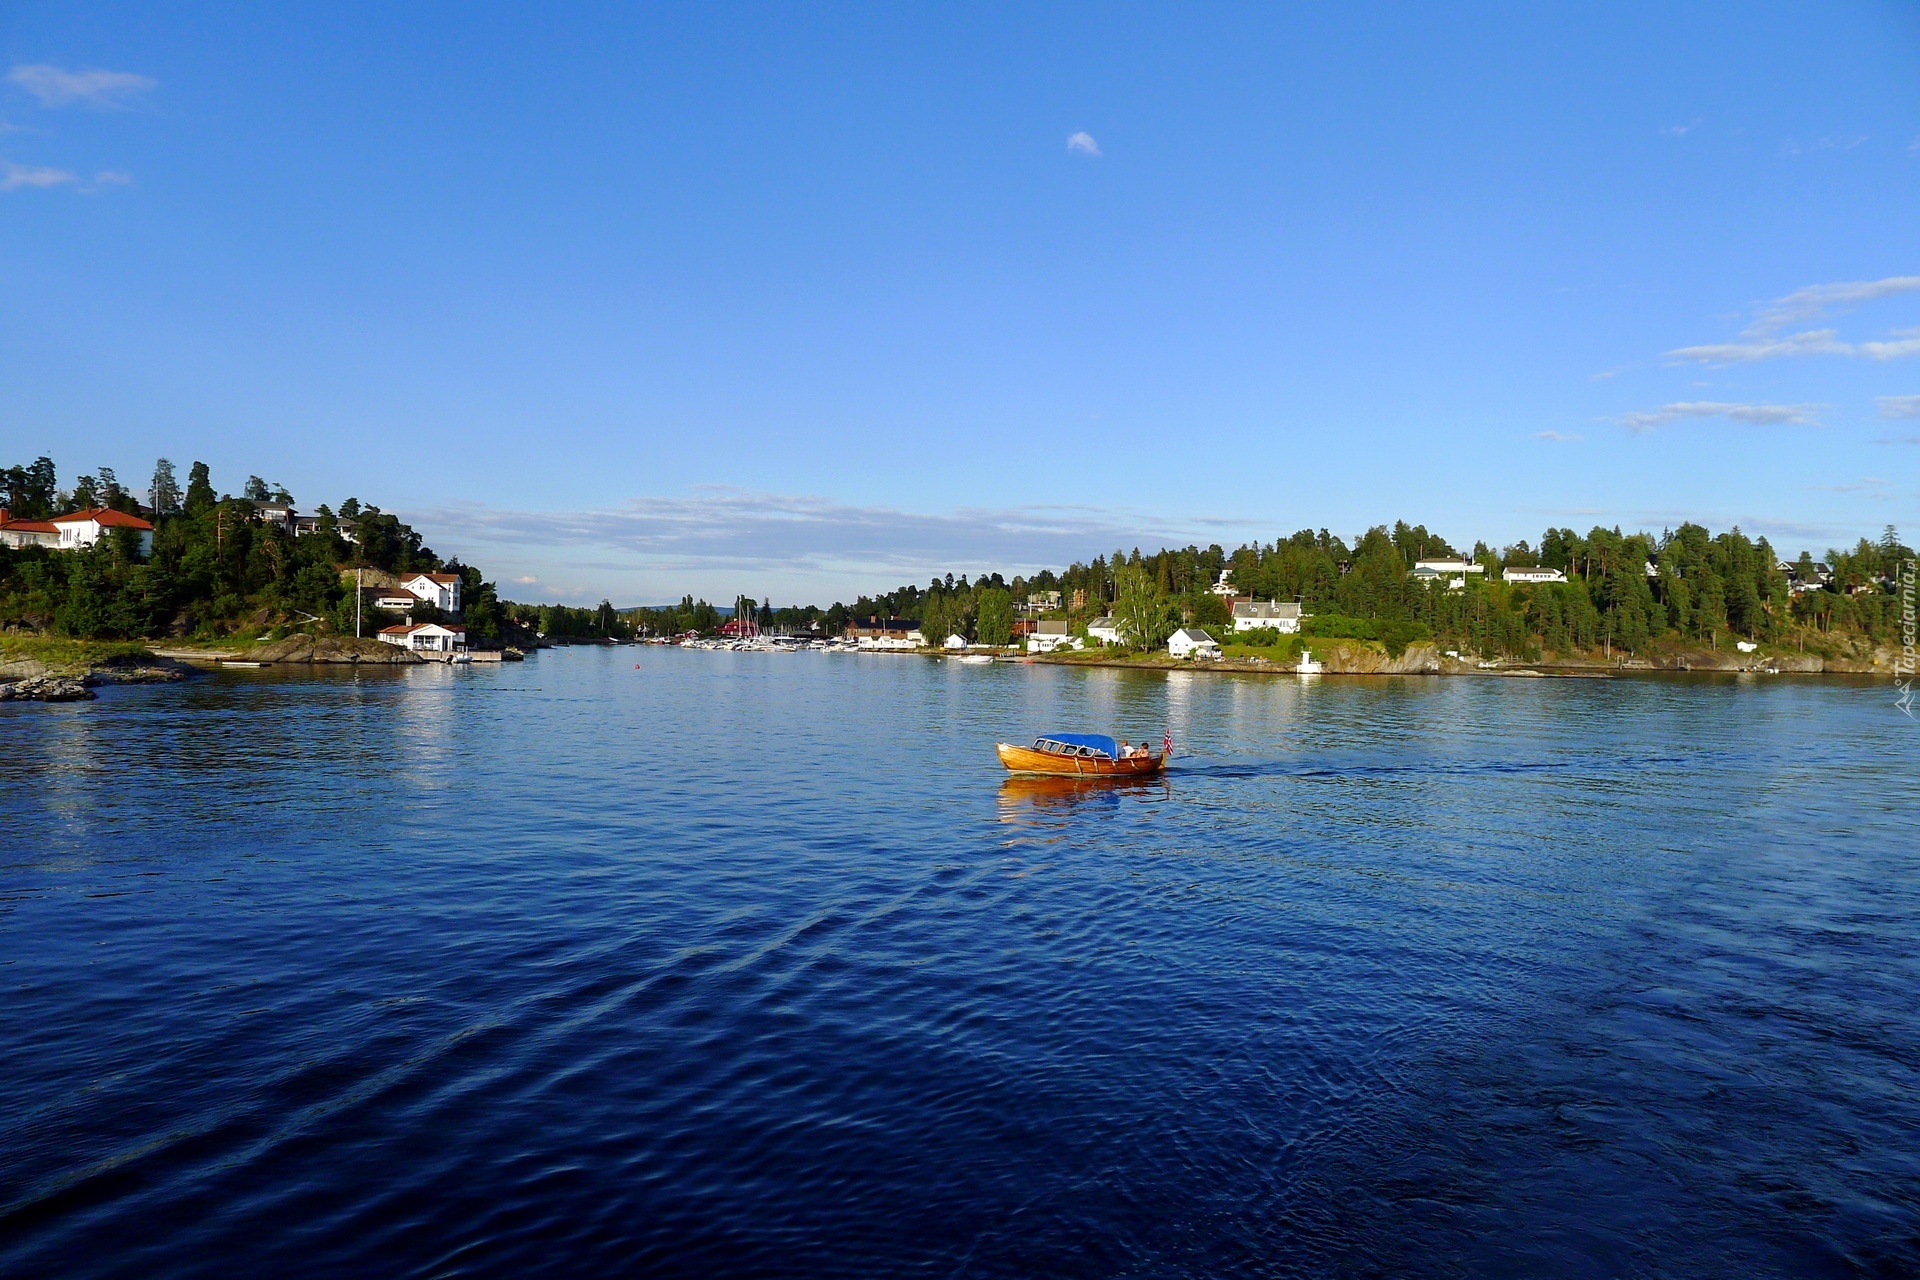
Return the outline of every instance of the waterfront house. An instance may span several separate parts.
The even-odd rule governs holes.
[[[1123,636],[1116,618],[1110,615],[1088,624],[1087,633],[1089,638],[1104,645],[1117,646],[1123,644]]]
[[[453,652],[466,649],[466,632],[464,626],[456,624],[424,623],[383,628],[378,634],[379,641],[415,651]]]
[[[1235,632],[1269,629],[1285,634],[1297,634],[1303,615],[1301,602],[1288,602],[1244,600],[1235,602],[1232,608],[1232,625]]]
[[[60,543],[60,530],[50,521],[13,519],[9,510],[0,507],[0,544],[18,549],[31,546],[59,547]]]
[[[948,650],[958,650],[963,651],[968,648],[968,642],[964,636],[955,633],[949,635],[944,642],[944,648]]]
[[[1191,659],[1219,659],[1222,655],[1218,643],[1205,630],[1194,628],[1182,628],[1173,634],[1168,643],[1168,651],[1174,658]]]
[[[1511,567],[1503,570],[1503,581],[1510,583],[1534,584],[1541,583],[1564,583],[1568,580],[1562,570],[1543,567]]]
[[[108,529],[125,528],[137,531],[139,542],[139,553],[144,556],[151,553],[154,526],[144,519],[112,509],[99,508],[55,517],[50,522],[58,532],[58,546],[63,549],[77,549],[93,546]]]
[[[416,573],[410,576],[403,576],[399,585],[421,600],[434,605],[444,612],[457,615],[461,610],[461,575],[446,573]]]
[[[1037,653],[1048,653],[1060,648],[1083,649],[1085,644],[1078,638],[1072,635],[1066,621],[1040,621],[1027,641],[1027,651]]]

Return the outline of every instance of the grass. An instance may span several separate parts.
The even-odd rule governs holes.
[[[51,636],[0,635],[0,661],[38,660],[56,671],[78,672],[119,661],[150,661],[154,656],[145,643],[134,641],[93,641]]]

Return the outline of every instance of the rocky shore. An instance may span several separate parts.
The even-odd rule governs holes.
[[[168,683],[186,679],[194,670],[185,663],[148,655],[115,657],[96,662],[49,663],[40,659],[28,658],[0,661],[0,701],[36,701],[57,702],[90,700],[96,696],[91,689],[102,685]]]

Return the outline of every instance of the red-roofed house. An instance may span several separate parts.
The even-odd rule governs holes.
[[[0,544],[18,548],[37,546],[59,547],[60,543],[59,529],[50,521],[18,520],[12,518],[10,511],[0,507]]]
[[[433,604],[445,613],[458,614],[461,610],[461,575],[446,573],[417,573],[401,579],[400,586],[422,601]]]
[[[138,532],[140,552],[144,556],[152,551],[153,525],[144,519],[111,509],[99,508],[55,517],[50,523],[58,530],[60,548],[75,549],[94,545],[108,528],[129,528]]]
[[[447,652],[466,649],[466,634],[464,626],[457,624],[424,623],[383,628],[378,634],[379,641],[412,650]]]

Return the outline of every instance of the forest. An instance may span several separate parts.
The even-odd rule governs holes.
[[[1302,602],[1306,634],[1379,640],[1395,651],[1428,638],[1475,653],[1520,656],[1595,650],[1637,653],[1659,640],[1719,647],[1737,638],[1818,648],[1840,638],[1888,641],[1899,619],[1892,578],[1913,553],[1889,525],[1880,537],[1783,566],[1769,540],[1688,523],[1659,534],[1549,527],[1537,542],[1460,550],[1418,524],[1379,525],[1348,541],[1323,529],[1241,546],[1122,551],[1025,577],[947,575],[830,606],[776,608],[746,596],[726,608],[686,595],[677,605],[619,609],[604,599],[596,609],[500,601],[478,569],[439,558],[407,523],[355,498],[315,508],[315,528],[300,535],[258,517],[262,506],[293,503],[286,488],[249,475],[238,496],[215,491],[207,464],[195,462],[182,490],[169,460],[157,461],[144,504],[105,467],[61,488],[51,459],[0,470],[0,495],[17,520],[103,507],[139,515],[155,524],[151,556],[141,557],[131,530],[116,530],[87,551],[0,547],[0,626],[95,639],[250,636],[291,625],[354,632],[353,568],[461,573],[465,622],[473,641],[622,639],[718,631],[737,610],[762,628],[838,635],[855,622],[905,619],[934,641],[952,633],[983,644],[1007,644],[1019,618],[1065,620],[1076,630],[1110,612],[1140,648],[1158,647],[1179,626],[1225,627],[1228,605],[1211,589],[1225,570],[1236,595]],[[1459,589],[1412,573],[1416,560],[1465,559],[1483,568]],[[1562,570],[1565,583],[1506,583],[1503,569],[1536,566]]]
[[[1066,620],[1078,627],[1111,612],[1142,647],[1157,647],[1179,625],[1225,626],[1228,605],[1211,589],[1224,569],[1237,595],[1303,603],[1308,635],[1379,639],[1396,651],[1413,640],[1432,638],[1475,653],[1533,657],[1544,651],[1608,650],[1635,654],[1660,638],[1717,647],[1739,638],[1820,647],[1823,635],[1889,640],[1899,619],[1891,582],[1899,564],[1914,556],[1889,526],[1879,539],[1828,551],[1821,570],[1806,552],[1785,570],[1767,538],[1751,539],[1737,528],[1717,534],[1692,522],[1656,535],[1596,527],[1583,536],[1570,528],[1549,528],[1537,542],[1460,550],[1421,525],[1374,526],[1349,542],[1322,529],[1225,551],[1220,545],[1115,553],[1026,577],[952,575],[835,605],[774,610],[747,600],[762,628],[819,629],[837,635],[853,620],[913,620],[929,638],[955,633],[983,644],[1005,643],[1015,615]],[[713,630],[721,615],[688,597],[677,608],[629,610],[619,616],[635,631],[657,634]],[[1460,589],[1412,575],[1416,560],[1463,559],[1483,567]],[[1504,568],[1543,567],[1564,571],[1565,583],[1503,583]],[[1052,591],[1061,594],[1059,609],[1034,609],[1029,603]]]
[[[77,511],[105,508],[138,516],[154,524],[150,555],[142,556],[134,529],[113,529],[87,550],[0,546],[0,626],[88,639],[254,637],[278,627],[319,627],[350,636],[356,628],[352,569],[453,572],[462,575],[462,619],[473,642],[499,642],[508,616],[478,569],[439,558],[405,522],[355,498],[316,507],[317,529],[297,536],[279,523],[260,519],[262,506],[293,504],[287,489],[250,475],[238,496],[217,492],[206,463],[193,462],[183,490],[170,460],[157,460],[144,504],[104,466],[61,489],[54,462],[43,456],[32,463],[0,470],[0,501],[16,520],[42,520]],[[364,611],[360,623],[367,634],[400,618]]]

